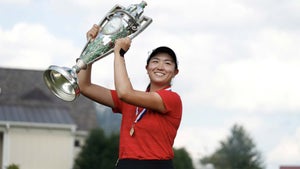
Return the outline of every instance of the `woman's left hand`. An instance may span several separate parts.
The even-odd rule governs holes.
[[[131,44],[131,39],[128,37],[124,37],[126,38],[121,38],[116,40],[115,42],[114,51],[115,53],[119,53],[122,48],[126,53],[129,49]]]

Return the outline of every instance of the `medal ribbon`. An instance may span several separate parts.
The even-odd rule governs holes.
[[[141,120],[146,111],[146,108],[144,108],[139,114],[138,109],[138,107],[136,107],[136,114],[137,116],[134,122],[135,123],[136,123],[140,120]]]
[[[136,107],[136,116],[137,116],[131,128],[130,133],[131,137],[134,133],[134,127],[136,123],[142,119],[147,110],[148,109],[144,108],[143,109],[139,114],[138,109],[138,107]],[[169,90],[170,92],[171,88],[172,87],[169,87],[163,90]]]
[[[146,108],[144,108],[139,114],[138,109],[138,107],[136,107],[136,114],[137,116],[134,122],[135,123],[136,123],[140,120],[141,120],[146,111]],[[171,89],[171,87],[169,87],[163,90],[167,90],[170,91]]]

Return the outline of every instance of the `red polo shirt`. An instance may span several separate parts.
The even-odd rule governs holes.
[[[166,108],[166,112],[162,113],[159,113],[151,110],[147,110],[142,117],[134,126],[134,133],[131,137],[130,130],[133,124],[136,119],[136,106],[130,105],[118,99],[116,91],[112,90],[111,92],[115,106],[114,112],[122,114],[122,120],[120,132],[119,159],[128,159],[151,160],[166,160],[174,158],[173,146],[174,140],[176,136],[180,123],[182,114],[182,104],[180,96],[176,93],[171,91],[162,89],[157,92],[161,97]],[[143,110],[139,110],[139,112]]]

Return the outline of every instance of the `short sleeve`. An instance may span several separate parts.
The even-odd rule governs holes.
[[[165,90],[159,90],[161,91],[157,91],[157,92],[161,97],[165,106],[166,110],[167,111],[163,113],[172,113],[172,116],[175,116],[179,118],[181,117],[182,107],[182,102],[180,97],[176,92]]]
[[[115,90],[111,90],[111,93],[114,104],[114,108],[112,108],[112,111],[115,113],[121,113],[121,103],[117,95],[117,92]]]

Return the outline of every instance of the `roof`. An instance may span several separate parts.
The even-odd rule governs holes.
[[[75,124],[79,130],[89,130],[98,127],[95,104],[94,102],[82,96],[78,97],[74,102],[66,102],[53,95],[46,86],[43,80],[43,70],[30,70],[22,69],[0,68],[0,121],[22,122],[29,123],[38,123],[61,124]]]
[[[12,106],[8,105],[4,105],[0,106],[0,121],[19,122],[42,123],[46,123],[65,124],[75,124],[73,120],[69,114],[67,109],[55,108],[50,108],[52,109],[42,107],[30,106],[20,106],[16,105]]]

